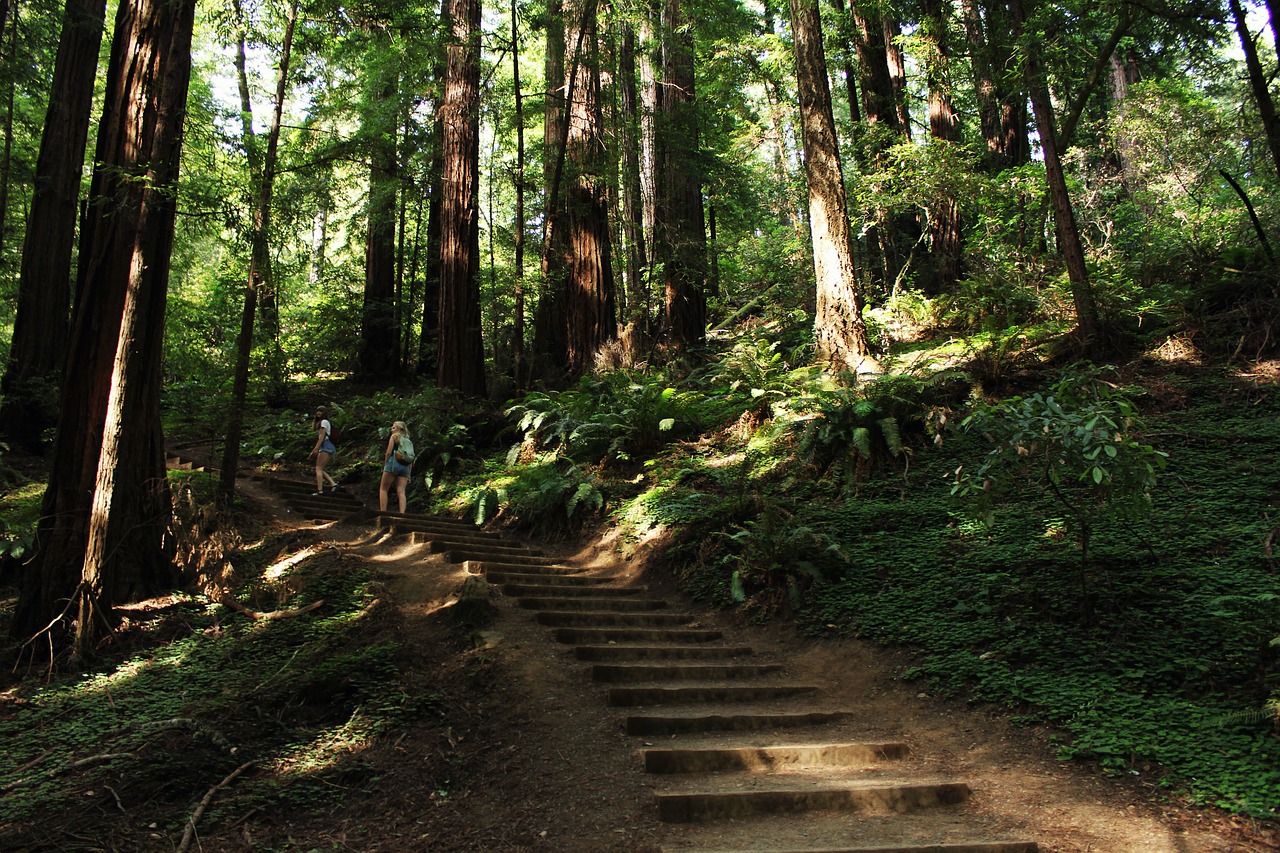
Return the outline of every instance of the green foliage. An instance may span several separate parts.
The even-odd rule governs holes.
[[[366,573],[353,571],[325,552],[301,560],[271,580],[261,577],[246,600],[255,609],[295,608],[323,598],[325,607],[297,618],[256,621],[202,599],[181,599],[135,640],[144,646],[84,677],[28,689],[23,703],[0,720],[0,736],[7,746],[0,761],[0,785],[8,789],[0,802],[0,823],[8,832],[55,812],[80,809],[109,784],[116,792],[116,803],[138,822],[164,821],[165,810],[177,801],[184,809],[246,759],[272,771],[243,777],[205,818],[209,825],[223,824],[259,807],[312,808],[336,801],[360,776],[358,753],[391,727],[432,712],[435,697],[408,695],[400,681],[399,652],[390,623],[380,625],[378,590]],[[248,557],[256,561],[278,553],[280,542],[263,543]],[[74,761],[105,754],[106,758],[71,771]]]
[[[563,457],[551,453],[542,455],[531,463],[518,466],[511,474],[491,480],[482,486],[464,492],[461,499],[478,526],[500,518],[517,527],[536,530],[545,534],[557,534],[579,529],[586,519],[600,512],[605,506],[605,485],[599,478]]]
[[[755,518],[748,519],[726,534],[725,552],[719,561],[721,569],[729,571],[728,592],[734,602],[750,605],[748,609],[760,622],[781,610],[799,607],[805,590],[824,579],[824,569],[845,560],[838,542],[808,526],[798,523],[794,512],[774,502],[765,502]]]
[[[852,490],[871,471],[901,456],[912,454],[909,437],[923,435],[934,411],[952,402],[958,389],[968,389],[963,374],[952,371],[942,371],[919,377],[904,375],[886,375],[848,386],[817,388],[791,402],[779,420],[779,432],[791,438],[796,458],[813,466],[821,477],[834,469],[844,490]]]
[[[819,371],[807,363],[807,353],[803,348],[788,352],[783,341],[775,337],[752,334],[741,337],[728,352],[692,377],[691,382],[701,388],[716,392],[718,399],[727,403],[736,411],[747,411],[761,418],[772,417],[774,407],[805,391],[819,375]]]
[[[664,443],[690,431],[697,425],[696,414],[700,396],[668,385],[662,377],[650,378],[618,370],[601,378],[589,377],[582,379],[577,388],[558,392],[532,392],[506,410],[522,437],[522,443],[537,449],[553,451],[583,464],[594,464],[629,461],[655,451]],[[515,462],[521,451],[521,444],[512,449],[511,461]]]
[[[1103,519],[1134,520],[1148,512],[1158,472],[1165,466],[1167,455],[1138,440],[1144,426],[1132,401],[1088,365],[1067,370],[1048,393],[1036,393],[991,404],[979,402],[961,424],[963,429],[984,435],[995,445],[973,471],[963,466],[956,470],[952,493],[976,509],[991,524],[996,506],[1030,488],[1046,488],[1067,513],[1068,528],[1079,537],[1082,567],[1087,561],[1092,532]]]

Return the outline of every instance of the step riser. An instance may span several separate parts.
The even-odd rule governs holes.
[[[538,551],[516,547],[499,546],[419,533],[413,533],[414,540],[427,545],[428,552],[435,553],[466,551],[484,558],[496,558],[509,562],[518,564],[527,560],[532,561],[532,565],[551,565],[554,561],[541,555]]]
[[[625,684],[678,681],[705,681],[760,677],[776,673],[782,670],[781,664],[687,665],[683,666],[637,665],[632,666],[601,664],[592,667],[592,679],[598,682]]]
[[[557,578],[554,583],[532,582],[512,582],[504,581],[496,582],[501,588],[504,595],[516,598],[555,598],[553,599],[603,597],[624,599],[633,598],[644,593],[644,588],[617,588],[601,586],[601,580],[592,578],[590,583],[579,583],[570,586]]]
[[[498,570],[469,573],[483,575],[492,584],[502,586],[509,585],[527,585],[532,582],[565,591],[579,591],[583,594],[592,594],[607,580],[583,575],[557,575],[548,573],[539,575],[507,572]]]
[[[803,694],[815,692],[817,688],[809,686],[793,686],[789,687],[687,687],[665,688],[612,688],[608,691],[607,702],[612,707],[635,707],[712,702],[760,702],[788,698]]]
[[[624,597],[611,598],[541,597],[535,598],[523,597],[518,600],[519,606],[526,609],[539,610],[550,612],[599,612],[606,611],[624,613],[632,613],[662,610],[666,607],[666,601],[647,599],[631,599]]]
[[[682,644],[687,643],[712,642],[722,639],[722,632],[714,630],[690,629],[673,629],[669,630],[637,628],[633,629],[621,628],[576,628],[568,627],[557,629],[554,634],[556,640],[562,643],[580,645],[597,645],[612,642],[631,642],[654,643],[666,642]]]
[[[860,769],[907,757],[910,749],[903,743],[879,744],[833,744],[806,746],[692,750],[674,749],[647,749],[641,751],[645,772],[655,774],[713,773],[747,771],[765,772],[795,768]]]
[[[640,715],[627,717],[625,721],[626,734],[637,736],[709,733],[750,732],[809,727],[823,725],[847,718],[849,714],[820,712],[805,714],[765,714],[677,716]]]
[[[751,647],[676,647],[620,646],[581,646],[575,650],[575,656],[579,661],[594,662],[638,662],[654,660],[663,661],[686,661],[731,659],[752,654]]]
[[[959,843],[921,844],[912,844],[868,847],[860,845],[856,846],[815,850],[794,851],[794,853],[1040,853],[1040,849],[1035,842],[957,842]],[[713,850],[691,849],[686,847],[674,848],[662,847],[660,853],[760,853],[754,849],[739,849],[727,850],[719,848]]]
[[[524,557],[508,553],[469,547],[463,548],[436,548],[429,544],[429,551],[436,553],[443,553],[449,563],[482,562],[498,562],[510,567],[517,567],[526,570],[536,567],[557,567],[557,559],[549,557],[529,556]]]
[[[790,814],[817,811],[851,811],[884,814],[906,814],[916,811],[964,802],[969,797],[969,788],[961,782],[936,785],[921,785],[811,791],[764,791],[693,794],[657,794],[659,818],[666,822],[688,822],[740,818],[768,814]]]
[[[598,611],[581,613],[540,611],[536,614],[537,622],[548,627],[558,628],[657,627],[681,625],[689,621],[688,614],[658,612],[652,613],[603,613]]]

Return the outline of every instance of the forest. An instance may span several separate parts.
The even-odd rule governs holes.
[[[60,743],[87,744],[147,718],[199,716],[160,700],[173,686],[138,686],[137,709],[106,711],[99,694],[119,674],[166,660],[208,691],[201,720],[231,713],[211,671],[243,686],[263,681],[304,648],[351,686],[339,723],[375,741],[434,711],[397,688],[395,646],[342,626],[376,595],[360,573],[272,581],[245,479],[265,473],[307,480],[317,404],[343,429],[334,475],[373,504],[391,422],[407,421],[418,449],[409,505],[550,543],[604,542],[744,625],[783,625],[805,636],[862,638],[912,655],[900,677],[932,695],[998,708],[1018,725],[1045,732],[1059,757],[1275,843],[1280,794],[1280,236],[1280,26],[1271,0],[957,0],[568,0],[335,2],[331,0],[0,0],[0,632],[0,737],[15,748],[0,764],[0,837],[42,851],[31,823],[119,769],[67,767],[36,784],[29,773]],[[242,604],[268,593],[290,608],[323,598],[335,613],[313,625],[300,617],[235,663],[218,648]],[[325,809],[324,773],[308,785],[252,780],[243,808]],[[269,747],[292,762],[324,740],[325,720],[310,719]],[[124,831],[76,849],[140,849]],[[170,470],[179,449],[205,463],[200,471]],[[209,761],[216,781],[241,762],[222,753]]]

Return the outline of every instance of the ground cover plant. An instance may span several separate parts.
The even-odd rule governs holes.
[[[1255,818],[1275,818],[1280,800],[1280,755],[1275,705],[1280,683],[1276,642],[1280,629],[1280,584],[1272,551],[1280,460],[1271,450],[1280,442],[1280,403],[1272,387],[1222,371],[1149,364],[1130,377],[1164,388],[1137,401],[1148,408],[1142,442],[1168,456],[1158,485],[1144,480],[1143,512],[1099,513],[1092,518],[1092,556],[1084,564],[1070,509],[1037,481],[1014,483],[991,524],[953,493],[957,468],[980,466],[991,445],[979,435],[952,430],[937,446],[920,444],[910,463],[865,473],[851,494],[844,474],[823,481],[761,473],[778,460],[743,461],[732,476],[709,455],[685,457],[657,501],[637,500],[618,516],[638,532],[647,523],[698,532],[677,544],[671,562],[690,592],[728,607],[750,598],[746,612],[757,615],[784,575],[802,625],[814,634],[847,634],[914,649],[919,661],[904,674],[930,692],[1005,706],[1026,725],[1050,725],[1061,758],[1093,761],[1106,773],[1132,775],[1195,803],[1210,804]],[[754,596],[743,595],[743,560],[778,550],[753,541],[749,550],[732,547],[767,533],[784,549],[799,533],[828,547],[794,551],[794,559],[761,574]],[[744,484],[771,497],[746,508],[737,491]],[[787,524],[768,523],[777,511],[756,511],[786,501]],[[1095,487],[1091,466],[1082,472]]]
[[[107,838],[118,849],[190,849],[189,811],[214,785],[243,774],[201,817],[200,830],[221,827],[260,810],[301,811],[336,802],[341,793],[373,785],[373,773],[359,753],[387,729],[433,714],[433,695],[407,693],[401,684],[397,616],[368,573],[321,549],[290,550],[289,544],[269,537],[236,554],[237,594],[216,602],[207,597],[180,597],[134,614],[96,668],[76,678],[59,677],[26,692],[22,702],[0,718],[5,755],[0,774],[0,846],[22,849]],[[306,611],[306,618],[277,618],[296,611]]]

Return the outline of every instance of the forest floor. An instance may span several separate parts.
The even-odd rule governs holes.
[[[653,796],[655,782],[644,774],[633,752],[641,744],[629,737],[584,668],[526,612],[497,596],[494,620],[478,635],[447,614],[465,577],[461,568],[402,538],[372,536],[367,528],[302,521],[260,483],[243,491],[268,530],[288,536],[296,546],[329,544],[344,559],[370,567],[395,611],[405,689],[435,695],[440,712],[380,739],[360,757],[376,782],[354,786],[339,802],[308,813],[251,815],[230,830],[210,830],[202,836],[203,850],[503,851],[654,851],[709,843],[704,829],[658,822]],[[752,645],[761,657],[787,662],[788,673],[810,680],[889,734],[896,732],[935,771],[969,783],[974,795],[965,808],[991,837],[1038,841],[1045,853],[1188,853],[1280,850],[1277,828],[1182,804],[1148,778],[1104,778],[1095,768],[1055,760],[1049,730],[1012,726],[1005,711],[927,695],[896,677],[909,662],[908,653],[855,640],[816,640],[799,637],[789,626],[738,626],[722,613],[701,610],[700,625],[724,627],[731,639]],[[603,569],[616,559],[607,543],[596,541],[565,550],[559,556]],[[762,821],[751,831],[761,849],[770,849],[769,822]],[[645,580],[672,601],[680,598],[659,577]],[[645,571],[640,560],[614,567],[623,574]]]

